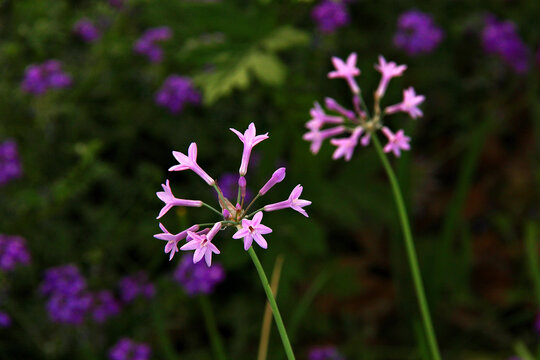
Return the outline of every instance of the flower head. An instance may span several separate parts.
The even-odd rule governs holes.
[[[166,180],[166,184],[161,184],[164,191],[155,193],[159,199],[163,201],[165,205],[160,212],[157,218],[159,219],[169,211],[173,206],[196,207],[202,207],[202,201],[198,200],[185,200],[176,198],[172,193],[169,182],[169,180]]]
[[[312,202],[307,200],[299,199],[300,196],[304,188],[299,184],[293,190],[290,195],[288,199],[284,201],[272,204],[267,205],[264,207],[264,211],[274,211],[287,208],[290,208],[300,213],[306,217],[309,217],[307,213],[303,208],[311,204]]]
[[[336,160],[342,157],[347,161],[351,160],[354,150],[358,143],[358,139],[362,132],[362,128],[356,128],[353,132],[350,137],[346,138],[338,139],[331,139],[330,142],[333,145],[337,146],[337,148],[334,152],[332,158]]]
[[[63,72],[61,63],[56,60],[48,60],[41,64],[33,64],[27,67],[24,78],[21,84],[22,90],[28,93],[36,95],[42,95],[50,89],[56,89],[69,87],[71,85],[72,81],[70,76]]]
[[[232,128],[229,129],[234,132],[243,143],[244,145],[241,163],[239,170],[240,176],[245,176],[247,172],[250,158],[253,147],[265,140],[268,139],[268,133],[259,135],[256,135],[256,129],[254,123],[250,123],[247,130],[243,134],[236,130]]]
[[[308,360],[344,360],[344,359],[339,352],[334,346],[322,346],[320,347],[315,347],[310,349],[308,356]]]
[[[332,79],[338,78],[342,78],[346,80],[352,92],[356,94],[359,93],[360,90],[354,78],[356,76],[360,75],[360,70],[356,67],[357,57],[356,53],[351,53],[347,58],[346,62],[337,57],[332,57],[332,62],[336,70],[328,73],[328,77]]]
[[[158,63],[162,61],[163,57],[163,52],[162,48],[158,44],[158,42],[162,42],[167,40],[172,37],[172,32],[170,28],[165,26],[160,27],[152,28],[145,31],[143,35],[137,40],[133,48],[134,52],[141,55],[145,55],[151,63]]]
[[[10,271],[19,265],[29,265],[31,258],[28,249],[27,249],[25,240],[19,236],[11,236],[0,234],[0,271]]]
[[[411,149],[409,144],[410,140],[410,137],[406,136],[403,130],[399,130],[394,134],[386,127],[382,127],[382,131],[388,139],[388,143],[384,148],[384,152],[388,153],[389,152],[393,152],[396,157],[400,157],[402,149],[407,151]]]
[[[244,238],[244,249],[247,251],[251,246],[254,239],[257,244],[262,248],[266,249],[268,245],[266,241],[262,235],[271,233],[272,229],[262,224],[261,224],[263,213],[258,211],[254,216],[252,220],[246,219],[242,219],[242,228],[237,231],[233,236],[234,239]]]
[[[384,111],[388,114],[392,114],[399,111],[406,112],[414,119],[418,118],[423,116],[423,112],[417,107],[425,100],[425,96],[421,95],[417,95],[413,87],[409,87],[403,91],[403,100],[401,103],[387,107]]]
[[[199,229],[199,225],[194,225],[187,229],[177,234],[173,235],[160,223],[159,226],[163,233],[157,234],[153,236],[157,239],[167,241],[166,246],[165,244],[164,252],[170,254],[169,259],[170,261],[174,257],[175,253],[179,251],[178,248],[178,242],[186,238],[188,234],[188,231],[194,232]]]
[[[317,130],[313,129],[309,132],[303,135],[303,139],[311,142],[310,150],[313,154],[317,154],[321,148],[322,144],[325,139],[333,137],[343,133],[347,129],[341,125],[337,127],[331,128],[323,130]]]
[[[326,124],[340,124],[344,122],[343,118],[339,116],[332,116],[325,113],[323,109],[318,102],[314,102],[314,108],[310,109],[310,114],[312,117],[312,119],[306,123],[306,128],[313,130],[318,130],[322,128]]]
[[[144,297],[148,299],[153,297],[155,293],[155,288],[153,284],[148,280],[148,275],[143,271],[122,278],[118,283],[118,287],[121,300],[125,303],[131,302],[140,297]]]
[[[110,317],[117,315],[120,311],[120,304],[111,291],[107,290],[102,290],[92,295],[92,302],[91,311],[93,320],[98,323],[103,323]]]
[[[375,69],[382,74],[381,80],[378,87],[376,91],[376,96],[380,97],[384,96],[389,82],[393,77],[400,77],[407,68],[407,65],[398,65],[394,62],[386,62],[383,56],[379,56],[379,64],[375,65]]]
[[[149,345],[142,343],[138,343],[128,338],[122,338],[110,349],[108,355],[110,360],[149,360],[151,355],[151,349]]]
[[[6,328],[10,326],[12,322],[11,319],[11,317],[5,312],[0,311],[0,328]]]
[[[405,51],[408,55],[413,56],[432,52],[442,40],[444,35],[441,28],[437,26],[430,15],[417,10],[410,10],[401,14],[398,20],[396,33],[394,36],[394,45],[399,49]]]
[[[215,180],[210,177],[197,163],[197,147],[196,143],[191,143],[188,149],[188,154],[187,156],[181,152],[173,151],[173,155],[179,163],[179,165],[172,166],[168,171],[176,171],[191,170],[201,177],[207,184],[211,186],[215,184]]]
[[[73,28],[73,32],[78,36],[85,42],[90,43],[97,41],[101,37],[101,33],[91,20],[85,18],[80,20],[75,24]]]
[[[323,0],[314,7],[311,13],[311,17],[317,24],[318,30],[323,33],[332,33],[337,30],[337,29],[347,25],[350,21],[348,11],[344,1]]]
[[[176,75],[170,75],[165,81],[162,86],[155,95],[155,102],[159,105],[168,109],[171,113],[176,114],[180,113],[186,104],[191,104],[198,105],[201,101],[201,95],[195,88],[191,79],[189,78]]]

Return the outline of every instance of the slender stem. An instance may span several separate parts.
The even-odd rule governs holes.
[[[263,287],[265,291],[274,316],[275,321],[281,338],[286,355],[289,360],[294,360],[295,358],[286,330],[284,325],[276,302],[267,278],[260,262],[253,248],[254,247],[250,247],[248,252],[254,264],[260,278]]]
[[[514,345],[514,349],[519,357],[524,360],[535,360],[534,356],[522,341],[520,341]]]
[[[215,183],[213,186],[217,193],[221,203],[222,203],[221,206],[224,207],[226,206],[227,202],[226,202],[223,194],[220,188]],[[220,215],[222,215],[221,212]]]
[[[258,353],[257,360],[266,360],[268,351],[268,347],[270,335],[271,325],[272,310],[269,303],[267,302],[263,316],[263,320],[261,328],[261,334]],[[275,262],[271,280],[271,287],[274,297],[277,297],[277,293],[278,289],[282,266],[284,260],[282,255],[278,255]]]
[[[217,359],[222,360],[226,360],[225,351],[223,345],[216,323],[215,319],[210,302],[206,295],[199,296],[199,301],[201,308],[204,317],[207,330],[212,346],[215,355]]]
[[[420,310],[425,331],[431,353],[434,360],[440,360],[441,358],[434,329],[432,323],[426,298],[419,267],[416,252],[412,235],[406,210],[400,188],[393,170],[386,156],[376,135],[371,136],[379,157],[384,167],[390,182],[398,211],[404,237],[406,250],[417,299]]]
[[[538,256],[538,252],[537,233],[535,224],[533,222],[529,222],[526,227],[525,243],[526,247],[525,252],[527,256],[528,264],[531,277],[533,281],[533,285],[536,297],[537,305],[540,305],[540,264]]]
[[[203,202],[202,205],[208,208],[219,215],[220,216],[222,217],[223,215],[222,213],[210,205]]]
[[[264,207],[263,207],[259,209],[258,209],[255,211],[243,217],[248,218],[249,218],[257,213],[257,212],[265,210],[264,209]]]
[[[245,214],[249,209],[255,202],[260,196],[259,192],[249,204],[244,211]]]

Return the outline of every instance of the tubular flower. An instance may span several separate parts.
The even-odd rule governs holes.
[[[325,98],[326,109],[339,115],[326,114],[316,101],[315,107],[310,110],[311,119],[306,122],[306,127],[309,131],[303,135],[303,139],[310,142],[310,151],[314,154],[318,153],[325,139],[330,139],[330,143],[337,147],[331,157],[335,160],[342,158],[346,161],[350,161],[358,144],[365,147],[370,144],[372,136],[376,136],[376,132],[381,130],[389,141],[385,148],[385,152],[392,152],[396,157],[400,157],[401,151],[410,149],[410,138],[401,130],[394,134],[390,129],[384,127],[383,120],[385,116],[400,112],[404,112],[414,119],[422,117],[423,113],[419,107],[426,98],[422,95],[417,95],[413,87],[409,87],[403,91],[403,98],[402,102],[387,107],[381,110],[381,101],[385,95],[391,78],[402,76],[406,69],[407,65],[398,65],[394,62],[386,60],[383,56],[379,56],[379,61],[374,68],[381,73],[381,78],[377,89],[374,94],[374,107],[371,113],[367,107],[360,93],[360,89],[351,85],[356,75],[360,74],[360,70],[356,68],[357,55],[353,52],[345,62],[337,58],[332,58],[336,71],[330,72],[328,76],[332,78],[345,78],[348,82],[352,92],[352,110],[346,108],[337,103],[334,99]],[[324,128],[325,124],[331,126],[339,123],[339,126]],[[346,137],[336,138],[342,134],[346,134]]]
[[[220,210],[197,200],[184,200],[176,198],[172,191],[168,180],[162,185],[163,191],[155,193],[165,204],[158,217],[162,217],[174,206],[209,207],[214,213],[219,214],[220,219],[211,223],[196,224],[176,234],[170,232],[161,222],[159,226],[162,232],[153,236],[159,240],[166,241],[164,252],[169,254],[170,261],[178,251],[194,251],[192,263],[198,263],[204,258],[208,267],[212,266],[212,258],[214,254],[219,256],[220,252],[215,243],[216,236],[219,231],[228,227],[233,227],[237,230],[232,236],[233,240],[243,238],[244,250],[249,250],[254,240],[262,248],[266,249],[269,245],[263,235],[271,233],[272,229],[262,224],[263,211],[273,211],[287,208],[291,208],[308,217],[307,213],[303,208],[311,204],[311,201],[304,200],[299,198],[303,189],[301,185],[295,187],[286,201],[265,206],[256,211],[250,212],[251,207],[257,199],[263,196],[276,185],[285,179],[286,169],[282,167],[276,170],[271,177],[261,188],[253,200],[246,205],[251,195],[244,175],[248,168],[252,149],[255,145],[268,138],[267,134],[257,135],[255,126],[252,122],[244,133],[231,129],[243,143],[243,152],[239,174],[235,176],[227,175],[226,182],[224,175],[218,183],[204,171],[200,167],[197,163],[197,146],[195,142],[189,146],[188,155],[174,151],[173,155],[180,164],[170,167],[170,171],[192,170],[216,190]],[[341,128],[339,133],[343,132],[346,128]],[[184,239],[186,243],[180,244]]]

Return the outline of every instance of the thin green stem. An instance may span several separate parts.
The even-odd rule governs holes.
[[[218,194],[218,196],[223,205],[220,206],[224,207],[227,203],[221,190],[216,184],[213,184],[214,189],[215,189]],[[221,212],[220,215],[222,215]]]
[[[534,356],[522,341],[520,341],[514,345],[514,349],[519,357],[524,360],[535,360]]]
[[[529,222],[526,227],[525,242],[526,250],[525,252],[527,257],[530,274],[533,281],[533,285],[535,292],[537,304],[540,306],[540,264],[538,256],[538,252],[537,233],[535,224],[533,222]]]
[[[258,209],[255,211],[243,217],[248,218],[249,218],[257,213],[257,212],[265,210],[264,209],[264,207],[263,207],[259,209]]]
[[[272,310],[275,322],[282,341],[285,352],[289,360],[294,360],[295,358],[287,333],[284,325],[276,302],[271,288],[262,266],[253,248],[254,247],[250,247],[248,252],[254,264],[260,278],[263,287],[266,293],[268,301]]]
[[[217,359],[221,360],[225,360],[227,359],[221,338],[217,327],[216,322],[209,299],[206,295],[199,296],[199,301],[204,318],[207,330],[211,343],[214,353]]]
[[[222,217],[223,215],[222,213],[210,205],[203,202],[202,201],[202,205],[208,208],[219,215],[220,216]]]
[[[434,329],[432,323],[426,298],[417,257],[413,239],[406,210],[400,188],[397,179],[376,135],[375,134],[372,138],[378,155],[384,167],[390,182],[398,211],[404,237],[406,250],[415,290],[424,328],[433,360],[440,360],[441,358]]]
[[[248,213],[247,212],[249,209],[261,195],[258,193],[254,198],[248,205],[244,211],[244,213]]]

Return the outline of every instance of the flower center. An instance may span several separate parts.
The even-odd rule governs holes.
[[[250,232],[254,232],[256,230],[250,225],[248,228]]]

